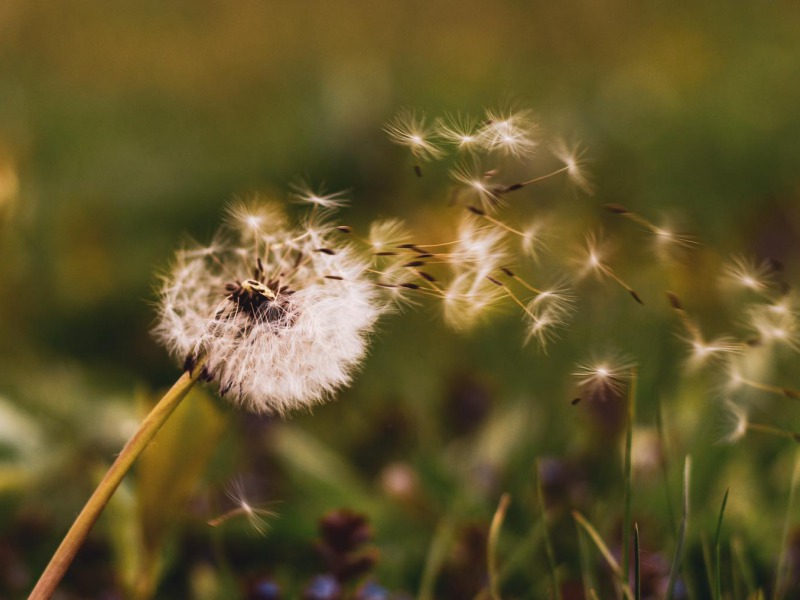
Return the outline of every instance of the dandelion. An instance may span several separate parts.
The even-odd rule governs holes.
[[[237,207],[234,226],[225,228],[212,252],[181,251],[163,282],[156,335],[166,345],[173,356],[191,366],[204,359],[204,378],[217,381],[222,395],[230,395],[234,402],[254,412],[281,414],[321,402],[350,380],[352,372],[365,355],[368,335],[382,309],[372,282],[366,278],[367,263],[349,246],[334,247],[323,228],[316,229],[283,227],[258,238],[250,228],[235,225],[250,222]],[[259,233],[267,225],[259,224]]]
[[[590,399],[611,399],[621,397],[626,385],[631,377],[631,372],[635,365],[633,361],[626,357],[617,355],[605,359],[595,360],[591,362],[578,364],[573,374],[577,380],[580,387]]]

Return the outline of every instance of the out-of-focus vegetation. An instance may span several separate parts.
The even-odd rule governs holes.
[[[385,319],[361,375],[335,402],[285,422],[244,414],[201,389],[187,400],[109,505],[62,585],[64,598],[262,598],[329,595],[343,581],[354,597],[472,598],[487,586],[486,548],[489,525],[503,491],[512,497],[496,550],[503,598],[547,598],[553,593],[544,543],[547,531],[564,600],[581,597],[591,585],[614,598],[608,567],[587,536],[580,537],[571,510],[583,513],[620,561],[624,490],[625,401],[569,403],[577,394],[571,372],[595,350],[618,349],[638,362],[637,424],[633,432],[632,514],[641,534],[644,597],[663,598],[677,540],[684,456],[692,454],[691,510],[676,597],[711,598],[715,575],[714,537],[723,494],[731,488],[719,542],[725,598],[755,598],[757,589],[791,598],[800,593],[800,509],[789,505],[797,455],[795,441],[754,433],[732,445],[718,443],[729,432],[719,372],[685,373],[685,346],[663,291],[673,289],[710,334],[736,331],[742,303],[714,285],[722,264],[738,254],[777,259],[787,281],[800,282],[800,6],[791,2],[634,3],[630,2],[219,2],[33,2],[6,0],[0,5],[0,597],[24,598],[78,510],[151,401],[179,372],[150,336],[154,282],[186,235],[207,241],[228,199],[260,190],[281,199],[299,178],[350,190],[351,206],[341,217],[357,228],[382,215],[406,218],[419,230],[436,232],[453,221],[445,169],[428,168],[420,179],[380,129],[400,106],[420,107],[436,114],[511,105],[532,106],[545,129],[583,140],[597,191],[592,198],[549,187],[569,236],[555,235],[550,251],[570,254],[586,228],[602,227],[617,244],[616,267],[644,296],[643,308],[612,287],[582,283],[578,313],[570,329],[544,354],[523,346],[519,318],[501,315],[467,335],[447,330],[434,304]],[[701,243],[684,263],[657,268],[640,231],[599,206],[618,202],[652,218],[675,216]],[[232,508],[224,490],[236,479],[252,503],[277,513],[261,537],[244,517],[210,528],[206,523]],[[789,399],[752,392],[753,419],[791,430],[800,428],[800,408]],[[800,388],[797,351],[771,355],[765,372],[778,385]],[[546,528],[535,490],[539,479],[546,503]]]

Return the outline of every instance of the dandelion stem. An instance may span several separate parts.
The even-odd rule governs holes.
[[[133,464],[171,414],[201,376],[203,361],[197,363],[192,371],[186,371],[153,408],[119,454],[74,522],[29,596],[29,600],[47,600],[52,596],[100,514]]]

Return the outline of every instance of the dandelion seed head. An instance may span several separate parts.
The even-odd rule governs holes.
[[[246,214],[259,216],[258,232],[269,231],[269,241],[262,235],[253,235],[253,229],[237,204],[231,210],[223,233],[211,252],[184,251],[177,254],[174,265],[161,284],[158,322],[154,332],[177,360],[205,358],[208,374],[234,403],[254,412],[284,414],[291,410],[309,407],[330,397],[335,390],[347,384],[366,352],[368,335],[385,306],[372,282],[366,277],[368,263],[347,244],[336,246],[322,233],[312,236],[305,229],[289,227],[286,219],[271,207],[267,210],[249,207]]]

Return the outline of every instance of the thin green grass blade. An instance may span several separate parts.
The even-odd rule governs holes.
[[[657,400],[656,415],[656,421],[659,446],[661,453],[660,465],[662,473],[664,484],[670,529],[673,535],[677,535],[675,511],[673,504],[669,480],[669,466],[667,458],[669,454],[666,441],[665,428],[663,420],[662,403],[660,395]]]
[[[629,574],[630,546],[632,515],[632,447],[633,429],[635,418],[635,413],[637,378],[636,370],[632,368],[628,392],[628,397],[625,452],[624,463],[624,506],[623,529],[622,558],[622,569],[624,580],[628,581]]]
[[[641,600],[641,580],[640,557],[640,540],[638,524],[635,523],[633,528],[634,534],[634,592],[635,600]]]
[[[784,595],[786,584],[786,563],[789,533],[791,526],[791,516],[795,498],[798,479],[800,475],[800,451],[796,451],[793,472],[790,485],[788,502],[782,530],[781,548],[776,571],[773,600],[780,600]]]
[[[687,455],[684,465],[683,488],[683,511],[681,523],[679,529],[678,537],[665,596],[665,600],[671,600],[673,596],[675,586],[680,568],[681,561],[689,514],[689,508],[691,469],[691,457]]]
[[[438,525],[435,531],[429,548],[417,598],[419,600],[434,600],[434,590],[436,579],[443,565],[447,555],[447,551],[451,544],[455,533],[455,524],[454,519],[450,516],[445,516]]]
[[[740,574],[746,588],[746,595],[749,599],[756,594],[757,588],[752,567],[746,560],[742,542],[740,538],[734,538],[731,543],[731,555],[738,568]]]
[[[589,536],[615,575],[624,594],[628,598],[632,598],[633,594],[628,583],[623,577],[622,569],[597,531],[585,517],[578,511],[572,511],[573,518],[583,529]]]
[[[585,596],[589,597],[590,592],[593,591],[596,586],[589,553],[586,540],[581,528],[577,527],[578,548],[580,564],[582,585]]]
[[[547,558],[549,574],[553,591],[553,598],[556,600],[561,600],[561,594],[560,585],[558,577],[554,552],[546,521],[546,511],[540,473],[541,473],[539,461],[537,459],[536,466],[537,477],[536,480],[537,495],[544,535],[545,550]]]
[[[505,493],[501,497],[490,526],[487,549],[488,572],[490,593],[492,600],[500,600],[498,569],[497,550],[500,532],[510,503],[510,498],[509,494]]]
[[[722,600],[722,586],[721,582],[722,578],[721,573],[722,569],[721,558],[721,545],[720,545],[722,525],[725,510],[730,490],[727,488],[721,506],[718,518],[714,544],[715,558],[715,600]]]

